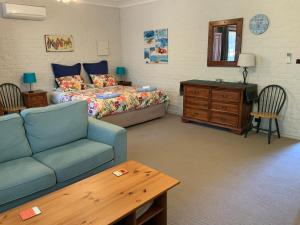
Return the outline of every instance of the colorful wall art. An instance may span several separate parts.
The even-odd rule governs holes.
[[[144,59],[146,64],[164,64],[168,63],[168,29],[160,29],[156,30],[144,31],[144,46],[145,44],[144,51]]]
[[[46,51],[49,52],[70,52],[74,51],[73,36],[71,35],[45,35],[45,39]]]

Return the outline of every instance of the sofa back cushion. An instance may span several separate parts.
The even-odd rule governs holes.
[[[27,137],[31,146],[33,153],[37,153],[45,150],[63,145],[83,138],[86,138],[87,134],[88,119],[87,108],[87,101],[75,101],[39,108],[35,108],[23,110],[21,114],[24,120]]]
[[[0,163],[20,158],[30,156],[32,155],[32,152],[25,134],[23,123],[23,119],[17,114],[11,114],[9,115],[0,117]]]

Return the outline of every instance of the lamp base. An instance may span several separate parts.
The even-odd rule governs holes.
[[[247,84],[247,81],[246,83],[248,72],[247,67],[244,67],[243,76],[243,84]]]

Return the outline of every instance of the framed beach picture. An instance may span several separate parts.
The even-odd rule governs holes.
[[[167,64],[168,62],[168,29],[159,29],[157,30],[153,30],[145,31],[144,34],[144,59],[146,64]]]
[[[49,52],[73,52],[74,50],[73,36],[71,35],[45,35],[45,39],[46,51]]]

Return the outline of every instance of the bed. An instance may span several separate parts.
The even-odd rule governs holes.
[[[123,127],[126,127],[147,121],[164,116],[166,112],[169,102],[169,97],[161,90],[155,88],[145,91],[137,87],[116,85],[118,84],[114,76],[108,74],[108,62],[104,60],[97,63],[83,63],[83,67],[93,85],[87,85],[81,76],[81,62],[71,66],[52,64],[53,71],[58,88],[51,94],[50,98],[52,103],[57,104],[77,100],[86,100],[88,103],[88,115]],[[100,96],[108,93],[112,93],[117,96],[104,99]]]
[[[87,88],[86,90],[62,92],[58,90],[51,93],[51,102],[55,104],[77,100],[86,100],[88,103],[88,115],[123,127],[126,127],[144,122],[164,116],[166,112],[169,102],[169,97],[161,90],[157,89],[153,91],[139,92],[137,87],[135,87],[116,85],[118,86],[112,86],[100,88]],[[99,99],[98,96],[104,93],[109,93],[118,93],[120,96],[114,98],[104,99]]]

